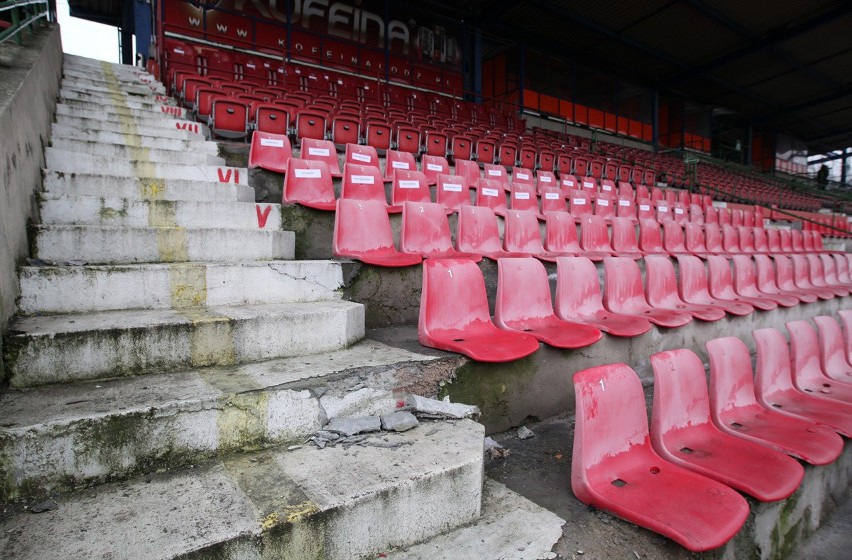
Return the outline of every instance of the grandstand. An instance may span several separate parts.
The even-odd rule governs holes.
[[[845,174],[830,189],[806,174],[809,154],[846,160],[852,140],[850,92],[852,9],[846,2],[585,2],[472,0],[407,2],[70,0],[72,14],[120,28],[122,66],[63,54],[51,1],[0,2],[0,82],[2,152],[2,372],[0,410],[0,550],[9,558],[571,558],[599,545],[598,557],[780,558],[799,553],[852,495],[852,254],[848,250],[852,204]],[[526,424],[540,436],[518,440],[515,431]]]

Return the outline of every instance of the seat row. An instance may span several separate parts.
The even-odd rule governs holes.
[[[653,405],[649,429],[643,388],[637,374],[626,364],[607,364],[577,372],[573,378],[576,400],[576,414],[571,481],[574,494],[581,501],[659,533],[696,552],[721,547],[739,531],[748,516],[749,506],[737,490],[764,502],[787,499],[801,483],[805,471],[793,457],[818,466],[832,463],[844,449],[841,435],[852,438],[852,365],[849,348],[843,345],[840,326],[832,316],[814,317],[815,328],[803,320],[786,323],[790,338],[789,347],[783,333],[771,327],[754,331],[758,363],[753,371],[747,344],[735,337],[718,338],[705,343],[710,362],[709,389],[703,363],[695,353],[684,349],[656,353],[649,358],[654,372]],[[841,311],[849,339],[851,311]]]

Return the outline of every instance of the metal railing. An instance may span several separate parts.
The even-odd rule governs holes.
[[[49,4],[48,0],[8,0],[4,1],[0,1],[0,15],[8,11],[11,17],[11,21],[0,19],[0,44],[13,37],[17,45],[22,45],[22,40],[21,32],[27,27],[32,33],[34,24],[39,20],[43,18],[48,19],[50,10]]]

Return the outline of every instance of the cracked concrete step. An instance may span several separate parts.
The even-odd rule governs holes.
[[[126,160],[143,160],[158,163],[170,163],[184,165],[198,165],[225,166],[225,159],[207,151],[196,151],[191,149],[175,150],[158,147],[151,148],[132,145],[129,137],[127,145],[113,144],[63,139],[53,137],[51,142],[51,146],[47,148],[89,156]]]
[[[65,54],[63,62],[63,72],[70,72],[75,75],[85,77],[94,75],[95,76],[104,77],[110,74],[118,79],[127,81],[142,80],[144,79],[153,83],[159,83],[154,76],[148,73],[146,69],[123,65],[118,65],[90,59],[83,59],[75,56],[76,60],[70,58],[72,55]]]
[[[154,310],[111,311],[94,313],[19,317],[14,320],[4,342],[6,371],[12,385],[19,388],[46,384],[154,373],[212,365],[229,365],[336,350],[352,344],[364,337],[364,307],[360,304],[339,300],[319,302]]]
[[[168,119],[154,126],[141,125],[137,123],[129,128],[120,122],[56,115],[55,124],[80,130],[82,134],[102,132],[108,132],[126,134],[131,134],[139,136],[151,136],[157,138],[169,138],[185,140],[203,141],[209,134],[206,125],[193,121],[172,119]]]
[[[136,110],[130,109],[118,111],[113,106],[91,106],[91,108],[59,103],[56,106],[56,115],[61,115],[107,121],[118,121],[123,118],[131,122],[143,125],[154,126],[169,118],[182,120],[186,118],[185,109],[167,105],[161,105],[155,110]]]
[[[114,132],[99,130],[81,130],[74,127],[53,123],[51,130],[51,146],[60,148],[65,141],[88,142],[94,142],[104,144],[110,144],[125,145],[132,142],[134,145],[146,148],[155,148],[168,150],[200,152],[217,155],[219,150],[218,145],[214,142],[202,140],[198,134],[196,139],[172,138],[165,138],[160,135],[127,134],[122,132]]]
[[[157,94],[165,94],[165,90],[162,85],[146,84],[140,82],[139,84],[128,84],[115,82],[99,81],[95,83],[91,80],[72,76],[61,79],[61,87],[68,89],[73,89],[101,93],[109,93],[119,90],[131,95],[144,96],[149,96]]]
[[[212,306],[256,305],[303,302],[340,299],[338,291],[344,287],[342,263],[330,261],[271,261],[232,264],[194,263],[103,266],[27,266],[19,268],[20,294],[18,302],[18,312],[25,315],[137,309],[161,309]]]
[[[405,451],[371,445],[371,439],[353,449],[304,447],[290,451],[282,448],[224,457],[189,469],[148,476],[123,483],[105,485],[61,498],[58,510],[38,515],[22,513],[0,521],[0,548],[18,560],[53,558],[107,558],[119,550],[126,560],[305,558],[352,560],[372,558],[385,549],[410,545],[479,518],[482,492],[482,426],[470,421],[426,423],[406,433],[385,435],[388,444],[400,444]]]
[[[227,367],[215,367],[163,374],[49,386],[21,391],[10,390],[0,397],[0,470],[9,469],[0,479],[0,503],[10,500],[21,501],[142,474],[148,469],[190,465],[221,454],[276,445],[301,443],[335,417],[382,415],[393,412],[407,385],[425,378],[437,381],[446,377],[456,358],[434,358],[366,340],[353,347],[321,354]]]
[[[116,73],[123,73],[130,74],[132,73],[149,75],[147,71],[140,67],[97,60],[79,55],[67,53],[63,53],[63,60],[64,66],[74,68],[86,68],[103,69],[105,66],[110,68]]]
[[[207,228],[211,227],[278,230],[283,229],[280,204],[195,201],[143,200],[102,196],[68,196],[60,199],[39,197],[40,218],[43,225],[86,225],[145,227],[161,222],[165,215],[175,227],[196,228]]]
[[[230,182],[248,185],[248,173],[246,168],[236,168],[224,166],[192,165],[156,162],[141,160],[119,159],[89,155],[49,147],[45,149],[46,168],[53,171],[73,173],[98,174],[125,177],[150,177],[160,179],[185,179],[192,180]]]
[[[293,232],[276,230],[217,228],[185,228],[169,226],[173,216],[157,216],[158,227],[121,227],[70,225],[42,225],[32,226],[31,257],[50,262],[64,262],[70,260],[81,260],[91,264],[125,264],[138,263],[208,261],[221,262],[234,262],[258,260],[292,260],[295,255],[295,236]]]
[[[149,117],[153,115],[158,116],[162,114],[181,119],[187,118],[187,110],[170,104],[160,102],[138,107],[136,103],[130,101],[118,100],[110,96],[103,98],[96,94],[87,99],[81,100],[59,100],[58,104],[70,109],[76,109],[84,111],[92,111],[106,114],[111,118],[125,117],[132,119]]]
[[[66,67],[63,68],[63,79],[81,83],[90,83],[94,86],[99,87],[109,87],[114,84],[116,84],[123,89],[125,87],[133,88],[142,86],[150,88],[152,91],[163,92],[163,85],[148,74],[122,75],[114,73],[109,74],[88,69],[78,69]]]
[[[125,103],[142,107],[153,107],[160,104],[175,104],[176,100],[170,96],[152,93],[150,96],[130,95],[121,91],[108,93],[101,93],[84,91],[60,87],[59,94],[59,99],[83,101],[97,99],[114,101],[120,104]]]
[[[211,202],[255,202],[255,191],[249,185],[197,180],[167,179],[107,176],[98,174],[69,173],[47,170],[43,170],[45,191],[38,196],[44,199],[55,199],[67,196],[91,196],[138,200],[193,201],[203,200]]]

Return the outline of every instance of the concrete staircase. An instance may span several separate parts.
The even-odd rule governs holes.
[[[353,447],[318,448],[302,444],[331,418],[394,412],[407,385],[447,373],[447,359],[421,355],[364,339],[364,306],[341,299],[343,265],[329,261],[293,261],[295,236],[284,230],[278,204],[255,204],[246,169],[227,167],[203,129],[165,98],[162,86],[137,69],[67,56],[39,206],[41,223],[31,227],[31,263],[20,268],[19,314],[4,341],[8,391],[0,397],[0,501],[10,508],[0,520],[0,551],[13,558],[366,558],[390,547],[407,546],[479,518],[482,494],[482,426],[468,420],[425,425],[405,433],[381,433]],[[52,496],[60,509],[37,516],[28,507]]]

